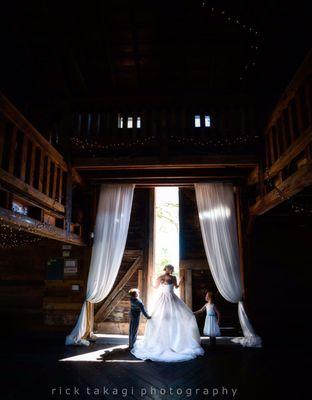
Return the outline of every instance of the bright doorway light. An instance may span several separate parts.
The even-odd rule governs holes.
[[[171,263],[175,268],[175,273],[178,274],[179,268],[179,187],[155,187],[155,220],[154,253],[154,267],[155,275],[158,276],[163,273],[164,266]]]

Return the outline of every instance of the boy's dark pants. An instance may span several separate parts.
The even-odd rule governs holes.
[[[138,329],[139,325],[140,317],[140,313],[139,315],[135,315],[131,314],[130,317],[129,336],[129,347],[131,350],[137,338]]]

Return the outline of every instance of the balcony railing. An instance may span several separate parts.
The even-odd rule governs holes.
[[[250,209],[251,214],[255,215],[264,213],[273,207],[288,199],[312,183],[312,161],[311,157],[312,147],[312,52],[310,52],[273,111],[265,132],[264,141],[264,155],[262,165],[251,173],[249,180],[250,185],[256,187],[255,194],[256,198]]]
[[[142,147],[156,150],[165,147],[170,147],[170,152],[184,148],[191,152],[196,147],[205,149],[212,152],[229,149],[233,153],[237,147],[239,151],[244,149],[247,153],[254,150],[254,145],[258,143],[259,121],[256,111],[256,104],[232,104],[227,106],[195,107],[179,105],[171,106],[155,106],[109,107],[99,111],[82,111],[73,113],[68,120],[72,121],[70,127],[73,149],[77,154],[119,151],[130,148],[138,149]],[[195,127],[195,118],[199,114],[201,118],[200,126]],[[210,117],[210,126],[205,125],[205,116]],[[128,122],[129,117],[131,119],[130,128]]]
[[[5,199],[12,194],[24,204],[34,211],[35,218],[30,223],[32,231],[38,234],[41,228],[48,228],[49,236],[57,236],[62,240],[71,234],[71,221],[66,220],[66,209],[67,183],[69,171],[66,163],[61,155],[1,93],[0,96],[0,160],[1,206],[9,209],[7,217],[9,222],[18,221],[21,228],[25,228],[27,224],[27,218],[22,216],[18,219],[11,218],[12,206],[12,198],[9,202]],[[72,240],[78,239],[80,235],[73,235]],[[6,211],[2,209],[2,216],[5,217]],[[38,220],[40,224],[40,229],[38,229]]]

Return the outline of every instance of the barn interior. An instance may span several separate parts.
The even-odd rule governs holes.
[[[312,182],[312,65],[310,16],[305,3],[288,4],[275,0],[194,1],[96,0],[92,2],[43,2],[39,4],[11,2],[1,6],[0,123],[0,307],[4,356],[0,365],[5,399],[63,397],[65,389],[81,388],[80,398],[98,398],[86,394],[85,387],[128,387],[128,398],[162,398],[159,389],[173,387],[176,393],[165,398],[179,398],[175,388],[218,388],[221,397],[222,386],[237,388],[237,398],[307,398],[308,371],[307,339],[311,333],[310,321]],[[193,310],[200,308],[207,290],[213,291],[222,314],[221,337],[216,349],[210,349],[207,339],[202,339],[206,352],[203,358],[176,366],[139,362],[124,349],[129,325],[129,288],[138,287],[147,303],[150,279],[155,272],[155,254],[157,205],[154,198],[158,188],[175,188],[178,196],[178,258],[177,273],[183,278],[179,296]],[[208,265],[201,233],[194,184],[207,182],[229,182],[234,186],[244,298],[252,324],[263,341],[263,349],[248,349],[232,344],[227,338],[241,335],[236,305],[228,302],[219,294]],[[76,322],[85,299],[100,187],[107,184],[134,184],[135,188],[127,241],[116,281],[108,296],[92,308],[93,331],[99,338],[87,348],[65,348],[64,341]],[[202,333],[204,318],[199,316],[198,323]],[[139,331],[143,335],[145,322],[142,318]],[[117,398],[111,392],[102,398]]]

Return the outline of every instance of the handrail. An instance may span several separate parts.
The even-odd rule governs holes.
[[[269,172],[270,176],[278,173],[281,169],[301,152],[311,142],[312,122],[312,51],[310,51],[305,60],[288,87],[277,104],[266,127],[265,134],[265,167]]]
[[[50,155],[52,159],[62,166],[65,171],[67,171],[67,165],[63,157],[38,131],[19,111],[7,98],[7,97],[0,93],[0,111],[4,117],[8,118],[18,129],[26,134],[30,135],[42,148],[44,148],[46,153]]]
[[[14,189],[19,193],[23,194],[50,209],[59,212],[65,213],[66,187],[66,183],[68,172],[68,167],[62,156],[33,126],[16,108],[4,95],[0,93],[0,180],[7,186]]]

